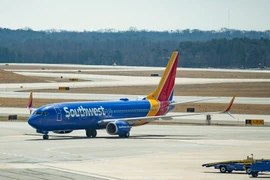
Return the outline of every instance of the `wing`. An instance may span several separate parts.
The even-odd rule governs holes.
[[[167,120],[174,117],[185,116],[201,115],[204,113],[186,113],[188,114],[174,115],[170,115],[154,116],[142,117],[126,118],[110,119],[103,120],[99,121],[99,124],[106,124],[110,122],[117,121],[124,121],[130,124],[130,125],[134,125],[134,124],[139,122],[142,121],[146,122],[148,123],[153,121],[162,119]]]
[[[216,114],[221,114],[226,113],[233,117],[229,112],[232,106],[236,95],[234,95],[227,108],[226,109],[226,110],[218,112],[212,112],[194,113],[189,113],[178,115],[169,115],[155,116],[139,117],[127,118],[109,119],[101,120],[97,123],[102,124],[106,124],[110,122],[117,121],[124,121],[130,124],[131,126],[138,122],[143,121],[147,123],[157,120],[161,119],[166,120],[170,119],[174,117],[179,117],[190,116],[199,115]]]
[[[178,104],[182,104],[194,102],[197,102],[210,100],[219,98],[220,97],[217,97],[213,98],[207,98],[201,99],[191,100],[187,101],[175,102],[170,103],[170,106],[173,106]]]

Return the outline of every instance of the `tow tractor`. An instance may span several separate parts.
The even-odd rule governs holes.
[[[257,177],[259,172],[270,172],[270,160],[262,160],[260,161],[256,161],[251,164],[250,168],[250,172],[249,174],[253,177]]]
[[[243,160],[233,160],[217,162],[209,163],[201,165],[204,167],[214,167],[215,169],[219,169],[221,173],[227,173],[225,172],[231,173],[233,171],[246,171],[247,174],[250,174],[251,172],[251,165],[254,161],[258,161],[253,159],[253,154],[251,157],[247,156],[247,158]]]

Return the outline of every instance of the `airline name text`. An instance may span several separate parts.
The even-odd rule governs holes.
[[[105,116],[106,114],[106,110],[101,106],[97,108],[85,108],[82,106],[77,107],[79,108],[74,109],[66,107],[63,108],[64,112],[65,110],[66,115],[65,115],[67,118],[72,117],[80,117],[97,116]]]
[[[126,126],[123,125],[118,127],[120,129],[126,128],[130,128],[130,126]]]

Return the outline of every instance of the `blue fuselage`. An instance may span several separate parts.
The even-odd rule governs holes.
[[[51,104],[41,107],[34,112],[27,122],[36,129],[41,130],[47,131],[66,130],[91,129],[101,129],[106,127],[102,124],[99,124],[98,122],[105,119],[111,119],[137,117],[143,117],[147,116],[152,110],[150,101],[146,99],[141,100],[135,100],[131,101],[127,100],[113,101],[89,102],[72,102]],[[165,115],[170,109],[167,107],[163,109]]]

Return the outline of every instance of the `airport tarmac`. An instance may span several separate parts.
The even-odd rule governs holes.
[[[227,179],[236,180],[249,179],[249,176],[243,172],[236,172],[223,174],[212,168],[205,168],[200,165],[208,162],[239,159],[245,159],[247,155],[254,154],[254,158],[270,158],[269,151],[270,147],[269,140],[269,128],[263,127],[228,127],[218,126],[150,125],[132,128],[130,138],[126,139],[120,139],[116,136],[110,136],[104,131],[98,131],[98,137],[93,139],[85,138],[85,131],[77,131],[64,135],[59,135],[51,134],[50,140],[43,140],[41,135],[36,134],[34,130],[27,123],[21,122],[0,122],[0,142],[1,146],[0,151],[0,180],[6,180],[17,179],[24,180],[41,179],[45,180],[90,179],[96,180],[103,179],[119,179],[123,180],[152,179],[158,180],[201,179],[219,179],[223,180]],[[270,178],[270,174],[264,173],[260,178]]]
[[[22,72],[16,72],[24,76],[39,77],[49,77],[60,78],[61,76],[64,78],[76,78],[88,81],[74,82],[62,82],[40,83],[2,83],[0,87],[0,92],[8,92],[24,90],[39,89],[58,89],[59,86],[74,88],[87,87],[106,87],[125,86],[129,86],[156,85],[160,82],[160,77],[155,77],[133,76],[102,75],[86,74],[59,73],[44,73]],[[270,82],[270,79],[243,79],[221,78],[217,79],[213,78],[176,78],[175,84],[179,85],[184,84],[202,84],[225,83],[234,83],[255,82]]]
[[[26,122],[0,122],[0,180],[20,179],[25,180],[40,179],[47,180],[88,179],[92,180],[107,179],[135,180],[140,179],[170,180],[193,179],[234,179],[241,180],[250,178],[243,172],[237,172],[222,174],[212,168],[204,168],[200,166],[208,162],[239,159],[244,159],[247,155],[254,154],[254,158],[270,158],[269,127],[252,127],[243,125],[245,119],[264,119],[266,123],[270,124],[269,115],[240,115],[234,114],[236,120],[227,115],[216,115],[212,117],[212,121],[225,122],[231,124],[239,124],[243,126],[211,126],[203,125],[199,126],[181,125],[148,125],[132,128],[130,139],[120,139],[116,136],[109,136],[105,130],[98,131],[98,137],[94,139],[85,138],[85,131],[77,131],[64,135],[51,134],[50,140],[43,140],[41,135],[37,134]],[[59,86],[80,87],[147,85],[156,85],[161,77],[144,77],[116,76],[81,74],[55,73],[58,69],[50,70],[20,70],[19,74],[30,76],[41,76],[73,78],[77,77],[81,79],[92,80],[87,82],[30,83],[0,84],[0,97],[29,98],[29,92],[12,92],[18,90],[43,89],[58,88]],[[81,94],[47,93],[34,93],[34,98],[41,98],[64,99],[73,97],[77,99],[92,100],[114,100],[124,96],[133,99],[140,97],[131,95]],[[221,79],[199,78],[176,78],[176,84],[193,84],[235,82],[269,82],[269,79]],[[119,71],[119,69],[129,71],[139,71],[152,69],[147,67],[98,66],[72,65],[54,65],[45,65],[58,68],[59,72],[68,71],[59,68],[73,68],[69,72],[76,72],[78,68],[97,68],[101,71]],[[270,104],[270,98],[259,98],[237,97],[235,104]],[[15,114],[29,116],[29,111],[25,108],[9,108],[1,107],[0,114]],[[197,116],[183,119],[189,122],[196,122],[201,121],[206,124],[205,116]],[[179,101],[202,98],[194,96],[176,96],[174,100]],[[221,97],[220,99],[210,100],[214,103],[228,103],[231,97]],[[245,70],[227,70],[205,69],[205,71],[229,71],[246,72]],[[270,178],[270,173],[258,176],[264,178]],[[247,72],[261,72],[269,73],[270,71],[261,71],[247,70]],[[151,68],[155,70],[164,70],[164,68]],[[176,120],[184,121],[180,117]]]
[[[164,70],[164,67],[136,66],[121,66],[115,65],[117,66],[107,65],[90,65],[70,64],[56,64],[36,63],[9,63],[7,67],[5,63],[0,63],[0,66],[5,66],[6,71],[13,71],[28,72],[26,71],[35,72],[53,72],[60,71],[64,70],[60,68],[65,68],[71,71],[75,71],[75,72],[81,69],[83,70],[92,71],[93,68],[98,71],[103,71],[103,69],[107,69],[105,71],[109,70],[110,71],[119,71],[119,69],[122,71],[141,71],[146,70],[144,71],[155,70]],[[223,72],[239,72],[258,73],[270,73],[270,70],[266,69],[228,69],[208,68],[184,68],[178,67],[178,70],[185,71],[207,71],[216,72],[214,71]],[[6,68],[10,66],[10,67],[14,66],[18,66],[21,68],[19,69]],[[33,67],[35,68],[39,67],[41,68],[46,67],[49,69],[37,69],[33,70]],[[26,69],[22,69],[22,67],[26,67]],[[50,69],[50,68],[54,68],[55,69]]]

